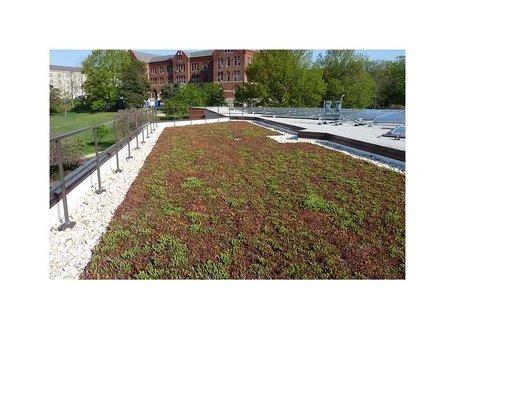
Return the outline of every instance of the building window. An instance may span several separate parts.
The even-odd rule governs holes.
[[[234,81],[241,81],[241,76],[240,71],[234,71]]]
[[[205,69],[208,68],[208,63],[209,65],[208,61],[204,61],[204,67]]]
[[[162,66],[160,66],[160,73],[161,75],[164,71],[164,67]]]
[[[223,74],[222,72],[218,72],[217,75],[217,82],[221,82],[223,79]]]
[[[228,71],[227,74],[227,81],[229,82],[231,78],[230,73],[230,71]]]
[[[227,59],[227,67],[230,67],[231,63],[231,59],[229,56]]]
[[[241,58],[242,57],[238,56],[234,58],[234,66],[240,66],[241,64]]]

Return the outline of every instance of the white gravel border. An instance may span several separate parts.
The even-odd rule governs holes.
[[[59,224],[54,225],[50,231],[50,258],[49,263],[50,269],[49,273],[51,279],[77,279],[89,261],[93,249],[106,229],[115,211],[123,200],[127,191],[139,172],[139,171],[167,124],[159,123],[156,131],[147,138],[145,144],[141,144],[139,135],[139,150],[135,150],[135,139],[131,143],[131,154],[133,158],[127,161],[125,157],[120,157],[121,173],[112,173],[102,176],[102,187],[107,190],[99,195],[95,193],[95,186],[81,197],[79,204],[70,211],[70,220],[77,223],[73,228],[62,231],[57,230]]]

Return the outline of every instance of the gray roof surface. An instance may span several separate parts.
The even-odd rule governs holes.
[[[162,56],[144,52],[132,50],[138,60],[146,63],[155,62],[165,61],[174,57],[175,54],[166,55]],[[204,57],[211,56],[215,50],[198,50],[194,51],[184,51],[188,58]]]
[[[50,65],[50,71],[63,71],[80,72],[82,68],[78,67],[62,66],[55,65]]]
[[[161,56],[150,53],[147,53],[134,50],[133,51],[134,54],[138,60],[146,63],[164,61],[170,59],[175,56],[173,54]]]
[[[185,51],[185,52],[189,58],[202,57],[210,56],[213,54],[214,50],[199,50],[195,51]]]

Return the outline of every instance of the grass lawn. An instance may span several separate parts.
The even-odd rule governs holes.
[[[116,112],[80,113],[71,112],[66,115],[62,114],[58,114],[50,115],[50,133],[52,137],[58,134],[62,134],[82,128],[95,125],[115,119]]]
[[[275,132],[244,122],[224,123],[171,128],[162,134],[110,223],[82,277],[88,279],[355,279],[403,279],[405,275],[405,175],[342,154],[307,143],[280,144],[266,137]]]
[[[113,112],[83,113],[77,113],[73,112],[66,115],[62,114],[55,114],[50,116],[50,135],[54,136],[90,126],[92,126],[115,119],[117,113]],[[84,141],[85,143],[84,156],[95,152],[93,132],[89,130],[74,137]],[[105,139],[99,142],[99,148],[102,150],[110,146],[114,143],[114,136],[111,132]]]

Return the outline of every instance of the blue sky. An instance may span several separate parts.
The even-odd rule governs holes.
[[[80,66],[83,59],[87,57],[91,50],[50,50],[50,64],[65,66]],[[397,57],[405,54],[405,50],[357,50],[361,53],[366,55],[373,60],[393,60]],[[176,51],[171,49],[169,50],[140,50],[143,51],[161,55],[168,55]],[[314,50],[314,59],[319,54],[323,52],[322,50]]]

